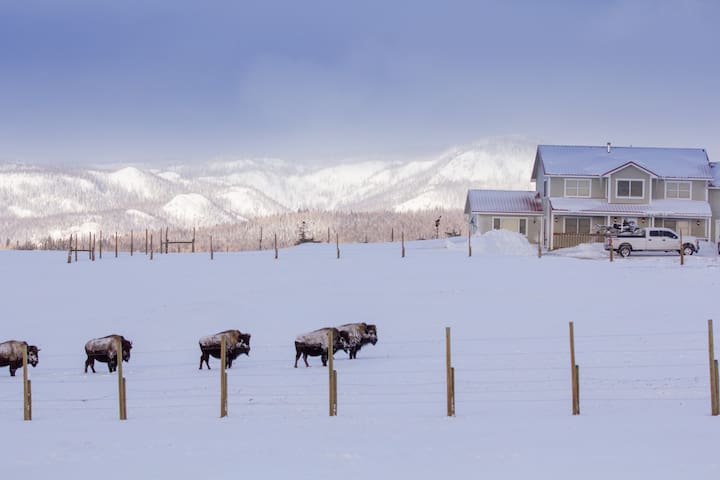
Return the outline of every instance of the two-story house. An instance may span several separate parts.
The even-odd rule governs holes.
[[[604,225],[634,223],[639,226],[662,226],[710,240],[712,214],[709,193],[713,180],[710,162],[704,149],[616,147],[609,144],[605,146],[583,146],[539,145],[537,149],[531,179],[536,185],[535,193],[542,204],[542,217],[541,236],[543,244],[549,249],[555,248],[556,240],[565,235],[594,234]],[[472,227],[473,212],[467,201],[466,210]]]

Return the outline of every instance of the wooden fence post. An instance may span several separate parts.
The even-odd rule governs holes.
[[[327,234],[327,243],[330,243],[330,227],[328,227]]]
[[[150,234],[150,260],[153,260],[153,234]]]
[[[212,260],[214,259],[213,244],[213,238],[211,234],[210,239],[210,259]]]
[[[125,381],[123,376],[122,365],[123,358],[122,357],[122,343],[120,338],[116,338],[116,352],[117,372],[118,382],[119,404],[119,416],[120,420],[126,420],[127,418],[126,412]]]
[[[708,337],[709,359],[710,380],[711,398],[711,416],[717,416],[720,412],[720,400],[718,397],[718,388],[717,379],[718,375],[717,368],[717,360],[715,360],[714,351],[714,342],[713,323],[712,319],[708,319]]]
[[[220,391],[221,389],[220,399],[221,403],[220,408],[220,417],[222,418],[227,416],[227,385],[226,362],[226,337],[223,333],[221,336],[221,354]]]
[[[572,415],[580,415],[579,390],[579,369],[576,363],[575,356],[574,331],[574,323],[569,321],[570,350],[571,358],[571,373],[572,395]]]
[[[680,265],[683,266],[684,264],[684,251],[683,244],[682,231],[679,231],[680,249]]]
[[[168,254],[169,242],[169,227],[166,227],[165,234],[165,254]]]
[[[260,227],[259,248],[259,250],[262,250],[263,231],[263,229],[264,228]]]
[[[144,251],[145,255],[148,255],[149,251],[148,250],[148,230],[146,227],[145,232],[145,247]]]
[[[339,239],[339,235],[336,231],[336,253],[337,259],[340,259]]]
[[[334,339],[332,329],[328,333],[328,362],[329,388],[329,416],[337,416],[337,394],[336,385],[337,387],[336,372],[334,369],[334,363],[333,352],[334,352],[333,343]]]
[[[405,257],[405,253],[404,236],[404,230],[401,234],[401,246],[402,244],[401,253],[401,257],[403,258]]]
[[[542,256],[541,229],[541,227],[538,227],[537,239],[538,249],[537,254],[540,259]]]
[[[394,242],[394,228],[391,228],[391,243]]]
[[[130,256],[133,256],[134,248],[134,233],[132,229],[131,228],[130,243]]]
[[[72,240],[72,235],[71,233],[69,241],[68,258],[67,263],[72,263],[72,245],[73,247]]]
[[[450,327],[446,327],[446,373],[447,395],[447,416],[450,417],[455,416],[455,394],[454,371],[451,362],[451,332]]]
[[[191,253],[195,253],[195,245],[196,233],[196,229],[197,228],[193,227],[193,233],[192,242]]]
[[[117,230],[115,233],[115,258],[119,257],[118,256],[118,239]]]
[[[614,253],[613,246],[613,242],[612,237],[608,237],[609,253],[609,261],[612,262],[613,262],[613,257]]]
[[[102,259],[102,231],[100,231],[99,238],[100,236],[99,249],[99,259]]]
[[[27,356],[27,342],[23,347],[22,361],[23,371],[23,402],[24,420],[27,421],[32,420],[31,392],[30,388],[31,388],[30,380],[28,379]]]
[[[471,257],[472,257],[472,253],[471,236],[471,230],[469,227],[468,232],[468,256]]]
[[[278,253],[277,238],[277,234],[274,234],[274,258],[277,259],[278,257]]]
[[[78,246],[77,233],[75,233],[75,242],[74,255],[74,259],[76,263],[78,260]]]

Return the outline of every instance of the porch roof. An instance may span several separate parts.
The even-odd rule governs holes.
[[[668,199],[655,200],[650,204],[627,204],[609,203],[604,199],[586,199],[554,197],[549,199],[553,212],[572,213],[587,215],[625,215],[629,214],[644,217],[690,217],[694,218],[703,217],[710,218],[712,214],[709,203],[704,201]]]

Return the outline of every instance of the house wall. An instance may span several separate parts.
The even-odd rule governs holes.
[[[590,198],[596,198],[600,199],[605,198],[606,191],[603,179],[591,178],[591,187]],[[551,189],[552,197],[565,197],[565,177],[551,177]],[[584,178],[582,177],[567,177],[570,178]]]
[[[720,221],[720,189],[709,189],[708,192],[709,201],[711,208],[712,214],[713,214],[711,222],[710,239],[715,242],[720,242],[720,228],[718,228],[718,221]]]
[[[639,204],[648,204],[650,201],[651,179],[650,175],[633,166],[629,166],[611,175],[609,188],[610,194],[609,202],[612,203]],[[616,181],[619,179],[644,180],[643,198],[618,198],[616,194]]]
[[[555,214],[555,221],[553,231],[553,233],[576,233],[574,232],[565,232],[565,217],[571,217],[573,218],[582,216],[578,215],[559,215]],[[597,229],[596,225],[605,225],[608,217],[601,217],[597,216],[595,217],[590,217],[590,233],[596,233]],[[581,217],[586,218],[585,215]]]
[[[493,229],[493,218],[525,218],[527,221],[527,233],[526,235],[530,243],[537,243],[538,232],[542,227],[542,217],[537,215],[533,216],[525,215],[522,214],[516,215],[507,214],[503,215],[484,214],[474,213],[476,229],[474,231],[475,234],[483,234]]]
[[[691,185],[691,200],[701,201],[705,201],[705,191],[707,188],[707,181],[693,180],[695,181],[690,181]],[[664,199],[665,197],[666,180],[653,180],[653,186],[652,199]]]

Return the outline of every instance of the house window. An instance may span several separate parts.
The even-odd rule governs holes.
[[[577,197],[590,198],[590,179],[565,179],[565,197]]]
[[[493,221],[493,229],[498,230],[501,228],[501,223],[499,218],[494,218]]]
[[[617,180],[616,187],[616,196],[619,198],[644,198],[644,180]]]
[[[565,224],[564,233],[574,233],[576,234],[581,233],[590,233],[591,219],[587,217],[565,217]]]
[[[687,182],[667,181],[666,184],[666,198],[671,199],[691,199],[691,182]]]
[[[519,233],[523,235],[527,235],[527,219],[523,218],[521,219],[519,219]]]

